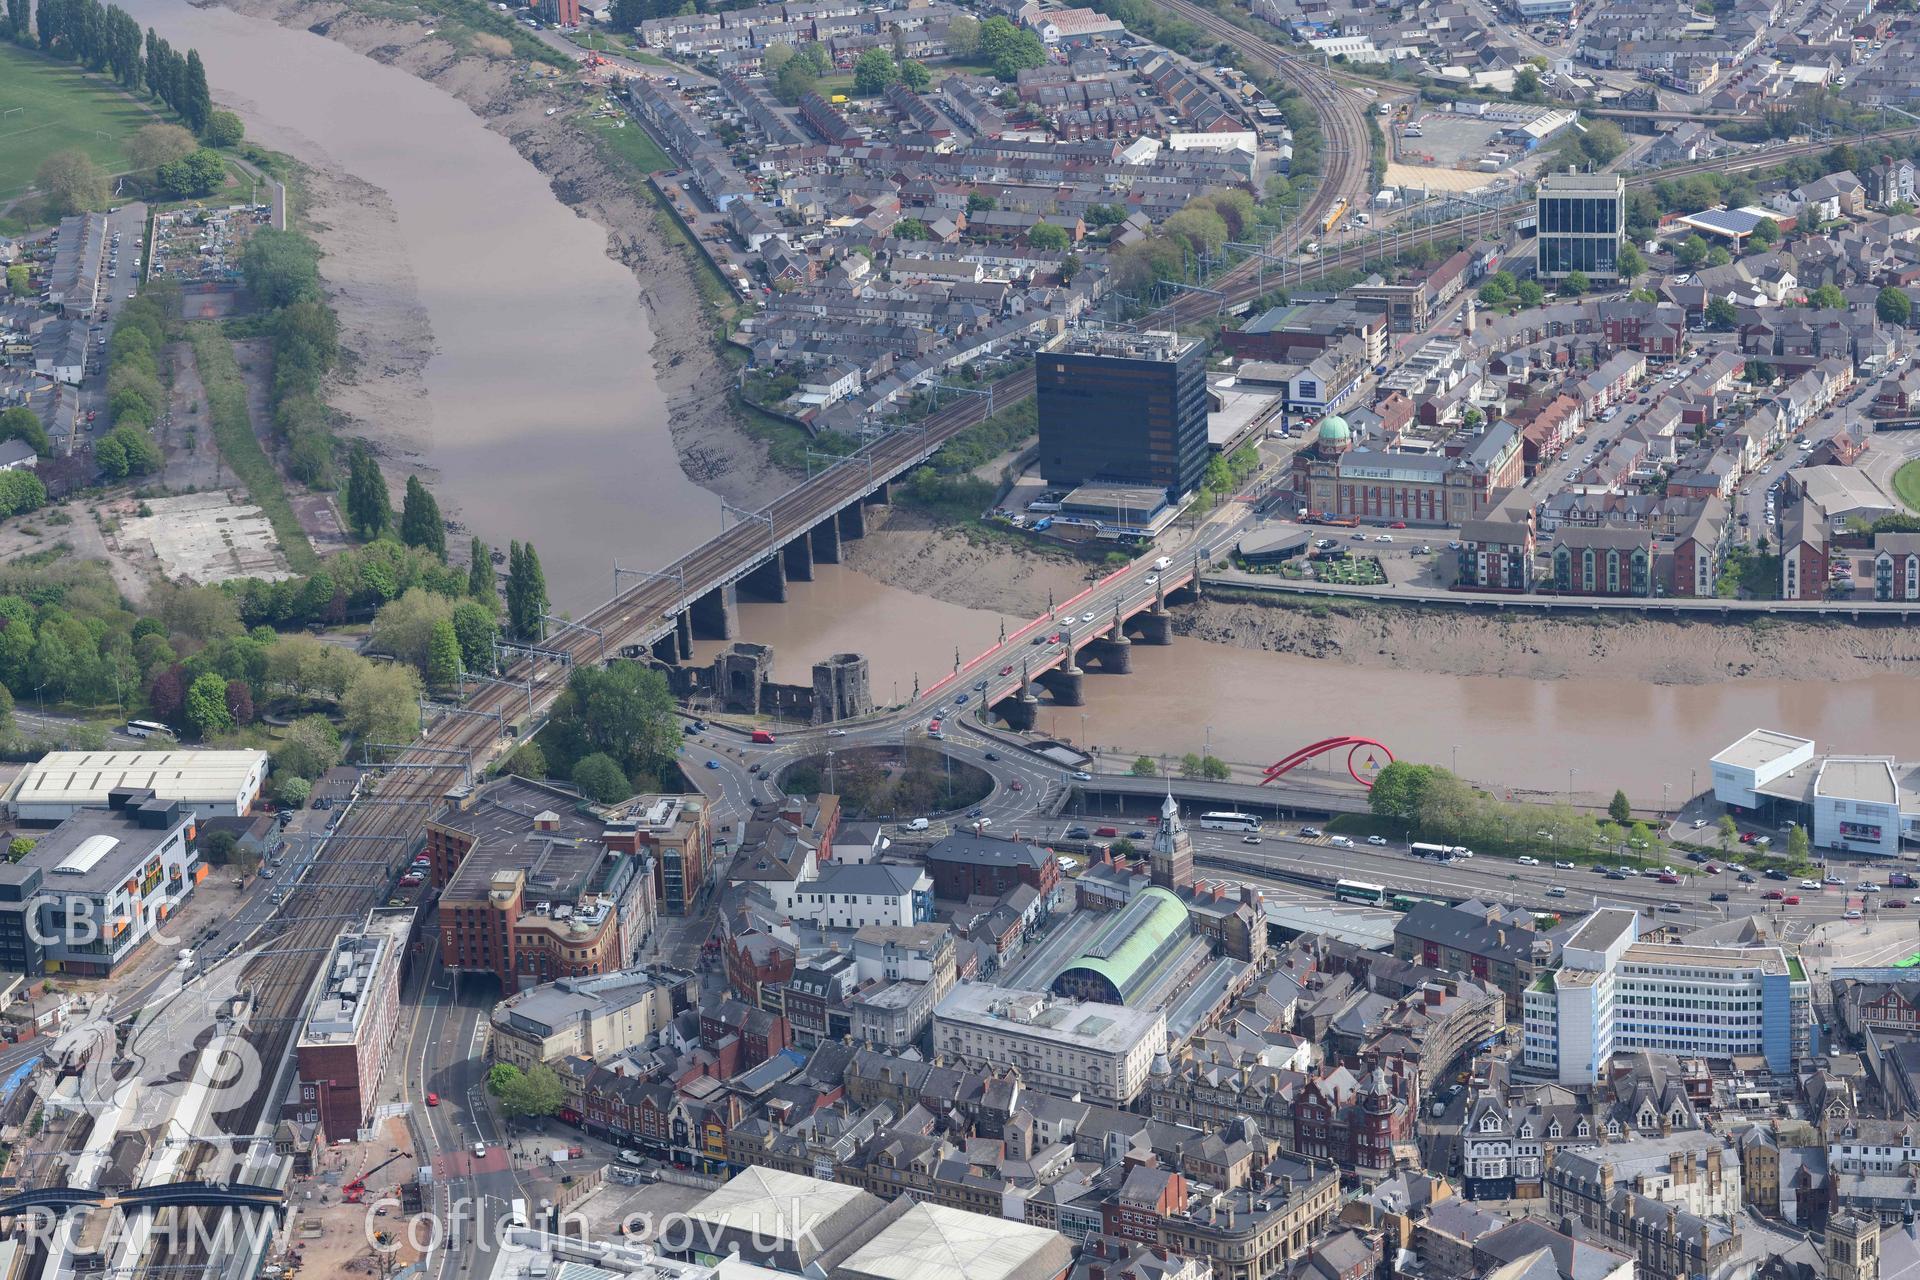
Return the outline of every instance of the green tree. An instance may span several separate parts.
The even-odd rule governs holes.
[[[1881,289],[1876,297],[1875,309],[1877,317],[1884,323],[1904,328],[1909,322],[1912,310],[1911,302],[1906,293],[1898,287],[1889,285]]]
[[[998,78],[1007,82],[1015,79],[1019,70],[1038,67],[1046,62],[1045,48],[1033,32],[1018,28],[1006,18],[997,16],[980,23],[977,44],[977,57],[990,65]]]
[[[1632,812],[1630,803],[1624,791],[1617,789],[1608,805],[1608,812],[1611,819],[1617,823],[1626,824],[1632,820]]]
[[[922,63],[916,60],[909,59],[899,63],[900,80],[907,88],[917,93],[925,92],[931,85],[932,76],[928,68]]]
[[[1590,283],[1588,278],[1584,272],[1576,270],[1567,275],[1561,282],[1559,288],[1560,293],[1566,296],[1579,296],[1587,291]]]
[[[1714,245],[1709,249],[1704,265],[1709,268],[1715,268],[1729,265],[1732,260],[1732,255],[1726,247],[1721,245]]]
[[[1204,762],[1200,754],[1195,752],[1188,752],[1181,757],[1180,770],[1181,777],[1189,779],[1197,779],[1202,777],[1204,772]]]
[[[249,290],[257,301],[269,308],[280,308],[301,300],[319,298],[318,247],[302,233],[262,227],[250,236],[242,256],[242,270]]]
[[[346,493],[346,506],[349,523],[356,535],[364,540],[372,540],[387,530],[391,522],[390,498],[385,479],[376,461],[364,443],[356,443],[350,456],[349,475]]]
[[[1224,781],[1231,777],[1231,769],[1224,761],[1217,757],[1208,754],[1201,761],[1201,776],[1205,779],[1211,781]]]
[[[497,1063],[488,1069],[486,1084],[488,1092],[496,1097],[500,1096],[504,1090],[519,1081],[523,1074],[519,1067],[508,1063]]]
[[[0,517],[27,513],[36,510],[45,504],[47,496],[43,482],[30,470],[11,470],[0,473]]]
[[[974,57],[978,51],[980,24],[978,20],[964,14],[958,14],[950,21],[947,29],[946,44],[949,55],[958,60],[968,60]]]
[[[783,104],[792,105],[814,90],[820,73],[811,60],[797,54],[787,60],[775,75],[775,95]]]
[[[430,636],[425,677],[429,686],[443,688],[450,686],[459,678],[462,661],[461,646],[451,619],[443,619],[435,624]]]
[[[1616,261],[1618,273],[1623,282],[1629,283],[1648,269],[1645,258],[1633,244],[1625,243],[1620,246]]]
[[[1709,252],[1709,245],[1699,234],[1693,233],[1684,238],[1673,250],[1676,261],[1680,266],[1690,271],[1698,268],[1705,260]]]
[[[1154,777],[1159,775],[1159,768],[1157,762],[1151,757],[1143,755],[1136,758],[1131,767],[1130,772],[1133,777]]]
[[[234,727],[226,697],[227,681],[217,673],[209,672],[197,677],[188,688],[185,703],[185,715],[189,727],[196,736],[204,740],[229,731]]]
[[[422,691],[419,675],[413,667],[396,663],[371,663],[357,673],[341,698],[342,723],[350,733],[368,742],[399,743],[410,741],[419,731],[419,701]]]
[[[174,105],[189,127],[199,134],[206,128],[211,118],[212,106],[204,65],[197,50],[188,50],[182,101]]]
[[[128,147],[130,164],[134,170],[143,172],[157,170],[162,166],[191,154],[197,149],[198,143],[191,132],[177,125],[156,123],[144,126],[136,132]]]
[[[1533,280],[1528,280],[1519,283],[1515,290],[1515,296],[1524,307],[1533,307],[1538,306],[1544,301],[1545,293],[1543,286]]]
[[[675,702],[664,675],[638,662],[614,661],[604,667],[578,666],[571,673],[566,690],[556,702],[545,738],[550,761],[558,768],[598,751],[611,757],[627,775],[658,772],[669,763],[682,746]]]
[[[288,775],[278,780],[275,787],[275,793],[283,805],[290,808],[304,808],[312,795],[312,783],[308,778],[292,775]]]
[[[612,804],[634,793],[627,777],[617,762],[604,753],[597,752],[584,757],[575,764],[571,776],[573,783],[590,799],[603,804]]]
[[[899,81],[900,71],[894,59],[885,49],[876,47],[861,54],[854,64],[854,84],[855,92],[864,96],[878,95],[891,85]]]
[[[476,535],[471,539],[467,590],[469,595],[477,600],[483,600],[492,606],[498,599],[491,559],[491,549]]]
[[[1524,66],[1515,71],[1513,96],[1529,101],[1539,100],[1542,92],[1538,71],[1530,66]]]
[[[536,640],[542,635],[542,616],[548,612],[550,602],[542,570],[533,544],[511,543],[506,597],[510,631],[517,640]]]
[[[997,210],[997,201],[994,197],[976,191],[969,193],[966,202],[966,210],[969,215],[985,211]]]
[[[409,476],[405,488],[400,524],[400,533],[403,543],[430,551],[443,562],[446,557],[445,529],[436,500],[416,476]]]
[[[160,166],[155,172],[155,183],[159,193],[176,198],[194,198],[208,196],[224,183],[226,175],[225,165],[218,153],[207,149],[198,149],[186,156]]]
[[[1704,313],[1705,322],[1712,329],[1723,332],[1731,330],[1737,321],[1737,311],[1733,303],[1726,297],[1712,298],[1707,304]]]
[[[527,1070],[503,1081],[497,1093],[502,1109],[507,1115],[517,1118],[553,1116],[565,1103],[565,1090],[555,1072],[543,1063],[537,1063]]]
[[[1810,857],[1810,842],[1804,826],[1796,825],[1788,831],[1786,847],[1787,858],[1796,863],[1805,862]]]
[[[54,452],[54,442],[46,437],[46,428],[40,425],[40,416],[23,405],[13,405],[12,409],[0,409],[0,439],[16,439],[37,453],[43,459]]]
[[[539,780],[547,778],[550,771],[543,752],[537,741],[526,741],[516,748],[503,764],[502,771],[510,775]]]
[[[1845,307],[1845,297],[1837,285],[1825,284],[1812,291],[1807,298],[1808,305],[1817,309],[1840,309]]]
[[[1766,250],[1778,244],[1782,235],[1779,223],[1771,218],[1762,218],[1747,236],[1747,244],[1757,250]]]
[[[460,665],[468,672],[490,674],[493,669],[493,645],[499,633],[494,609],[469,599],[456,605],[450,621],[458,644]]]
[[[340,762],[341,742],[338,730],[324,715],[308,715],[293,721],[283,733],[281,740],[271,753],[275,773],[316,779]]]
[[[906,217],[895,221],[890,234],[897,239],[911,241],[923,241],[932,239],[933,234],[927,222],[917,217]]]
[[[237,146],[245,137],[244,124],[239,116],[231,111],[215,110],[210,115],[202,136],[209,147],[230,148]]]
[[[8,291],[14,298],[27,298],[32,292],[30,268],[24,263],[16,263],[8,266],[6,275]]]
[[[1028,241],[1031,248],[1045,252],[1060,252],[1066,250],[1070,243],[1069,233],[1062,227],[1049,223],[1041,222],[1032,227],[1028,234]]]
[[[1417,822],[1429,792],[1442,772],[1432,766],[1396,760],[1380,769],[1368,794],[1369,808],[1374,815],[1406,823]]]
[[[1739,836],[1736,820],[1730,815],[1723,814],[1716,822],[1716,829],[1723,852],[1730,851]]]
[[[382,606],[375,615],[367,643],[372,652],[390,656],[425,672],[430,663],[433,632],[440,623],[450,623],[455,606],[454,598],[416,586],[407,589],[402,595]]]
[[[101,207],[107,202],[107,186],[105,177],[87,154],[78,150],[71,149],[54,152],[41,163],[35,184],[44,195],[52,212],[63,216]]]
[[[9,862],[17,863],[30,853],[37,843],[35,839],[24,836],[14,836],[8,844],[8,858]]]

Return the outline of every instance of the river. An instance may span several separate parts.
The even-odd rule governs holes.
[[[423,82],[314,35],[179,0],[121,0],[140,23],[203,53],[216,99],[243,112],[252,136],[313,166],[337,166],[387,191],[399,220],[396,231],[433,329],[436,350],[426,372],[430,420],[417,426],[443,502],[488,540],[531,539],[538,545],[557,606],[579,611],[603,598],[611,585],[610,560],[643,567],[665,563],[719,529],[719,502],[678,468],[648,358],[652,340],[631,273],[605,256],[605,233],[554,199],[543,177],[457,101]],[[1823,749],[1914,755],[1912,726],[1920,723],[1920,682],[1892,675],[1841,683],[1746,681],[1669,687],[1606,679],[1538,681],[1381,671],[1180,639],[1170,648],[1135,647],[1132,676],[1089,676],[1086,708],[1042,711],[1041,728],[1131,754],[1211,749],[1231,761],[1268,761],[1315,739],[1346,733],[1378,738],[1404,757],[1449,764],[1487,783],[1555,793],[1571,786],[1581,798],[1603,798],[1621,785],[1641,804],[1702,784],[1708,755],[1754,726],[1770,726],[1817,739]],[[743,605],[743,635],[775,646],[778,678],[806,682],[812,661],[842,649],[869,654],[873,693],[884,702],[933,681],[995,641],[1004,618],[900,592],[836,566],[821,566],[817,582],[794,585],[790,605]]]
[[[402,424],[405,437],[425,442],[420,462],[432,470],[443,505],[488,541],[531,540],[539,550],[556,607],[579,612],[603,600],[611,589],[611,561],[650,566],[670,561],[719,530],[720,502],[671,463],[675,453],[651,364],[652,336],[633,273],[608,257],[605,231],[555,199],[545,178],[457,100],[402,70],[383,65],[320,36],[182,0],[125,0],[125,8],[174,44],[200,50],[215,99],[242,112],[251,138],[317,168],[338,167],[386,191],[398,220],[394,231],[433,329],[434,355],[426,367],[427,421]]]

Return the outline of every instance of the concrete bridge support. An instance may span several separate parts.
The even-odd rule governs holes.
[[[829,517],[811,529],[809,533],[813,558],[816,563],[838,564],[841,560],[841,532],[837,518]]]
[[[669,634],[653,642],[651,649],[653,656],[659,661],[666,663],[677,663],[680,659],[678,639],[677,634]]]
[[[691,612],[684,610],[675,616],[675,636],[678,660],[683,661],[691,659],[693,651],[693,626]]]
[[[1128,674],[1131,670],[1131,654],[1132,642],[1117,628],[1113,636],[1094,642],[1087,647],[1092,651],[1092,656],[1098,660],[1102,672],[1112,674]]]
[[[866,528],[863,502],[854,502],[843,508],[837,514],[839,534],[842,539],[856,539],[864,537]]]
[[[784,558],[780,552],[775,552],[765,561],[755,566],[740,579],[739,588],[757,598],[782,604],[788,599],[787,580]]]
[[[710,591],[695,600],[690,610],[689,638],[696,636],[701,638],[727,640],[733,639],[739,632],[736,587],[731,584]]]
[[[814,577],[814,555],[810,536],[802,536],[794,539],[781,548],[786,576],[793,581],[812,581]]]
[[[877,488],[862,499],[864,505],[882,506],[891,504],[891,482],[882,482]]]

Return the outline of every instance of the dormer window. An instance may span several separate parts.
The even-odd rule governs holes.
[[[1553,1139],[1561,1138],[1562,1130],[1560,1125],[1556,1118],[1550,1125],[1548,1131],[1548,1136]]]
[[[1586,1138],[1591,1135],[1590,1126],[1585,1120],[1582,1120],[1577,1127],[1577,1136],[1581,1138]]]

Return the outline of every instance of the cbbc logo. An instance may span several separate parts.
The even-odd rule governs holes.
[[[172,904],[159,900],[133,903],[126,912],[117,912],[109,918],[99,901],[89,896],[72,895],[40,906],[38,910],[27,913],[27,934],[34,943],[42,948],[57,946],[73,950],[94,949],[104,942],[110,944],[123,937],[133,940],[152,938],[164,946],[171,945],[178,939],[166,930],[167,917],[162,910]]]

